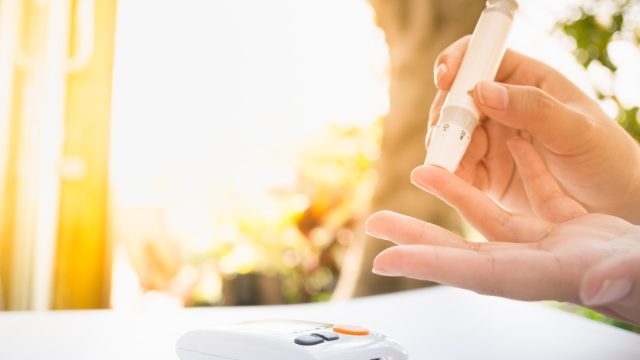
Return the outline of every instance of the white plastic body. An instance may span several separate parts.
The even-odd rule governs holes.
[[[181,360],[337,360],[408,360],[408,354],[399,344],[383,335],[372,332],[368,335],[358,336],[339,334],[340,339],[332,341],[326,341],[320,344],[308,346],[298,345],[293,341],[297,337],[313,333],[331,331],[333,325],[313,322],[285,321],[262,321],[236,324],[223,329],[201,330],[192,331],[182,336],[177,342],[176,351]]]
[[[450,171],[455,172],[470,143],[471,137],[478,123],[480,114],[469,92],[481,81],[494,80],[506,49],[507,41],[513,20],[513,15],[495,8],[488,7],[482,13],[474,31],[457,75],[443,104],[438,123],[432,131],[426,160],[426,164],[437,165]]]

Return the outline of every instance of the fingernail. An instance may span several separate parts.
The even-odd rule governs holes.
[[[631,291],[632,283],[628,278],[620,278],[618,279],[608,279],[604,281],[599,290],[591,299],[585,299],[585,305],[592,306],[600,306],[612,303],[622,299]]]
[[[371,216],[366,222],[365,225],[365,233],[370,236],[378,238],[384,240],[390,241],[391,239],[383,233],[382,229],[378,228],[379,225],[374,221],[373,221]]]
[[[508,93],[507,89],[503,86],[493,82],[482,82],[477,85],[479,100],[481,104],[494,109],[499,110],[505,110],[508,105]]]
[[[396,272],[389,271],[377,268],[373,268],[372,271],[374,274],[382,276],[387,276],[394,277],[403,276],[403,274]]]
[[[440,88],[441,79],[443,76],[448,70],[447,66],[443,63],[440,63],[436,68],[434,74],[434,78],[436,87]]]
[[[425,171],[425,166],[421,166],[421,167],[416,168],[411,172],[410,179],[411,183],[416,186],[424,190],[429,191],[433,191],[432,187],[428,184],[424,182],[422,178],[417,174],[420,172]],[[428,167],[432,167],[432,165],[426,165],[428,169]]]
[[[411,183],[416,186],[421,188],[425,187],[419,179],[417,174],[419,170],[419,168],[415,168],[411,173],[410,178]]]
[[[417,185],[417,177],[416,173],[418,170],[418,168],[414,168],[416,169],[413,169],[410,175],[410,180],[412,184]]]

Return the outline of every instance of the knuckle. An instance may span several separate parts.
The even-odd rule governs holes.
[[[527,92],[526,98],[526,102],[529,108],[527,109],[536,113],[543,114],[547,114],[551,113],[555,105],[553,99],[541,90],[537,88],[532,88],[532,90]]]
[[[476,290],[479,294],[493,296],[505,296],[505,290],[501,281],[497,281],[498,266],[498,262],[495,255],[492,253],[484,250],[480,244],[470,244],[471,250],[476,252],[483,257],[487,267],[487,271],[484,275],[485,281],[482,281],[483,285]]]
[[[430,224],[426,222],[422,222],[420,228],[419,233],[417,237],[418,242],[422,243],[427,241],[428,239],[429,230]]]
[[[592,148],[592,144],[596,143],[595,139],[602,135],[605,130],[600,127],[595,119],[588,115],[578,112],[574,112],[576,128],[576,132],[581,136],[574,138],[575,143],[574,146],[577,152],[586,152]]]

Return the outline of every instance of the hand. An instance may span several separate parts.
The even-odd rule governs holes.
[[[497,75],[497,82],[482,82],[473,89],[473,98],[480,112],[485,115],[475,132],[468,150],[461,163],[457,175],[490,195],[508,209],[521,213],[531,214],[533,209],[526,196],[523,185],[507,148],[506,141],[516,134],[531,141],[546,163],[550,171],[569,195],[581,203],[588,211],[604,213],[621,217],[634,223],[640,224],[640,146],[617,124],[606,115],[598,104],[558,72],[542,63],[508,49]],[[466,37],[453,44],[441,54],[436,62],[436,79],[440,91],[431,109],[431,128],[437,122],[443,100],[455,77],[470,38]]]
[[[472,243],[440,227],[402,215],[386,211],[371,215],[365,227],[370,235],[393,241],[400,245],[385,250],[374,260],[374,273],[390,276],[405,276],[418,279],[429,280],[469,289],[480,293],[524,300],[550,300],[567,301],[592,307],[596,310],[624,321],[640,323],[640,227],[619,218],[602,214],[589,214],[581,204],[564,194],[531,144],[519,137],[507,141],[529,202],[539,217],[512,214],[500,207],[482,192],[445,170],[431,166],[418,167],[412,174],[412,181],[421,188],[436,195],[454,207],[491,242]]]

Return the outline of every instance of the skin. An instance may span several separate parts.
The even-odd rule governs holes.
[[[418,167],[412,174],[412,181],[419,187],[437,196],[458,210],[463,217],[487,238],[490,242],[472,243],[440,227],[403,215],[388,211],[378,212],[369,218],[365,228],[370,235],[392,241],[398,245],[383,251],[374,261],[374,273],[387,276],[401,276],[432,281],[472,290],[480,293],[522,300],[554,300],[571,302],[591,307],[598,311],[627,322],[640,323],[640,238],[640,227],[610,215],[590,213],[579,203],[564,193],[531,144],[517,137],[509,141],[509,146],[530,202],[541,217],[513,214],[503,209],[484,193],[446,170],[431,166]],[[595,298],[605,281],[623,279],[632,285],[614,301],[603,301]]]
[[[559,73],[542,63],[512,51],[507,51],[498,73],[496,82],[478,84],[470,93],[484,117],[474,134],[470,146],[455,175],[436,167],[422,166],[415,169],[410,178],[416,186],[439,197],[456,209],[490,241],[483,243],[472,243],[438,226],[389,211],[378,212],[369,218],[366,229],[370,235],[392,241],[398,245],[382,252],[374,261],[374,272],[388,276],[404,276],[462,287],[481,293],[523,300],[559,300],[583,305],[624,321],[640,324],[640,227],[633,223],[640,223],[640,147],[626,132],[607,116],[595,102]],[[454,79],[468,43],[467,37],[453,44],[441,54],[436,63],[435,74],[440,91],[431,111],[431,128],[437,123],[441,105]],[[498,86],[500,98],[487,90]]]
[[[640,222],[640,146],[614,121],[607,116],[597,103],[557,71],[540,62],[508,49],[498,72],[496,84],[506,89],[508,99],[505,109],[497,109],[483,102],[484,83],[480,83],[471,93],[478,108],[484,116],[474,134],[468,150],[461,162],[457,175],[485,192],[509,209],[521,213],[531,214],[533,209],[527,198],[523,185],[507,147],[507,140],[516,134],[530,141],[544,160],[550,171],[567,193],[578,201],[588,210],[618,216],[636,224]],[[457,41],[441,53],[436,62],[435,68],[437,85],[440,90],[432,106],[430,122],[431,128],[437,123],[443,101],[456,75],[469,41],[469,36]]]

